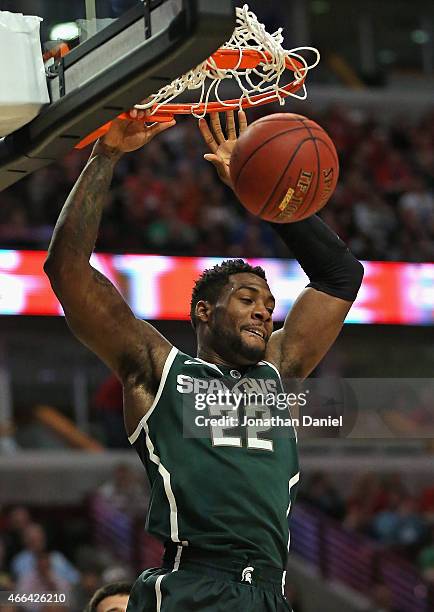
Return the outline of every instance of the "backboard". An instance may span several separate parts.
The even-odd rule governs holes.
[[[0,0],[0,9],[42,16],[41,35],[42,50],[48,55],[63,41],[63,52],[50,59],[46,65],[48,87],[51,101],[32,122],[0,140],[0,190],[5,189],[28,174],[58,159],[91,132],[204,60],[230,37],[235,26],[235,14],[232,0],[69,0],[63,3],[56,0]]]

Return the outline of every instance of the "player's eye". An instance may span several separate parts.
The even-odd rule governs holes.
[[[253,299],[245,297],[244,298],[240,298],[242,302],[250,304],[253,303]]]
[[[273,308],[267,308],[267,310],[271,316],[273,314],[274,310]]]

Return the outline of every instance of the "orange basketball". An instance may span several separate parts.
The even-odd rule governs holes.
[[[325,205],[335,190],[339,174],[339,162],[334,144],[325,131],[315,122],[303,116],[289,113],[280,113],[267,116],[251,124],[239,138],[231,157],[230,172],[235,191],[239,199],[246,209],[265,220],[277,223],[295,222],[311,216]]]

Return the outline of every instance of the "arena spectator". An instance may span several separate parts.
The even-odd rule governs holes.
[[[6,561],[6,546],[3,539],[0,536],[0,591],[5,590],[12,590],[13,586],[13,582]]]
[[[84,610],[90,600],[97,589],[101,587],[102,583],[101,578],[101,573],[97,567],[90,567],[80,568],[81,572],[80,581],[74,585],[71,591],[71,607],[75,610]]]
[[[354,508],[363,508],[370,517],[376,512],[384,507],[385,488],[380,476],[370,472],[361,474],[355,477],[352,486],[352,490],[347,501],[347,510],[350,511]]]
[[[126,612],[129,595],[132,588],[132,584],[127,582],[114,582],[104,586],[97,590],[89,602],[84,611],[85,612]]]
[[[17,582],[16,587],[16,591],[20,593],[41,594],[53,593],[57,595],[64,595],[66,606],[70,601],[70,595],[71,583],[60,577],[53,569],[49,552],[42,551],[35,556],[35,563],[33,568],[23,573]],[[29,603],[22,603],[21,607],[28,612],[39,611],[47,607],[45,603],[27,602]]]
[[[11,567],[14,578],[18,581],[37,568],[37,560],[41,554],[47,552],[50,564],[50,570],[57,579],[65,581],[72,585],[78,582],[80,576],[78,571],[66,558],[61,552],[57,551],[48,552],[45,532],[42,526],[34,522],[26,527],[23,532],[23,541],[24,549],[15,555],[11,562]]]
[[[399,496],[397,495],[390,499],[388,506],[379,512],[375,514],[372,520],[372,533],[382,544],[389,545],[397,544],[397,534],[400,524],[399,506],[400,500]]]
[[[426,542],[427,532],[427,526],[423,517],[418,513],[417,504],[417,500],[413,497],[409,496],[401,500],[398,509],[399,519],[395,534],[396,544],[409,554],[417,553],[418,548]]]
[[[423,489],[420,498],[419,507],[425,518],[429,523],[434,524],[434,485]]]
[[[126,464],[120,464],[115,469],[111,478],[97,489],[97,494],[106,500],[111,506],[132,516],[144,516],[146,511],[147,503],[147,498],[145,494],[144,487],[140,484],[138,475],[136,471]]]
[[[342,519],[345,513],[345,505],[338,492],[331,482],[327,474],[323,472],[319,471],[312,474],[307,484],[303,495],[303,499],[315,506],[330,517],[338,519]]]
[[[5,522],[4,537],[6,549],[6,560],[9,564],[11,560],[22,548],[23,533],[24,529],[32,523],[32,519],[29,510],[23,506],[14,506],[9,511],[6,516]]]
[[[434,585],[434,525],[431,526],[430,542],[424,547],[421,550],[418,557],[418,565],[425,579],[433,585]]]

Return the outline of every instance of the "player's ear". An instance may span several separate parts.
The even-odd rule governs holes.
[[[195,310],[196,317],[198,321],[205,323],[209,321],[209,319],[211,311],[211,304],[207,301],[203,300],[199,300],[196,305]]]

